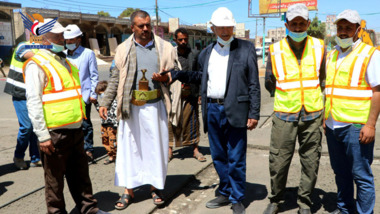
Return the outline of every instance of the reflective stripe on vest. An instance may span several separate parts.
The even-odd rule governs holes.
[[[43,103],[54,101],[54,102],[58,102],[62,100],[73,99],[78,99],[78,92],[80,96],[81,94],[81,90],[72,89],[72,90],[65,91],[54,93],[48,93],[43,95],[42,98]]]
[[[71,72],[68,71],[66,67],[59,63],[54,57],[42,51],[37,54],[31,59],[41,67],[45,73],[47,78],[47,83],[43,91],[42,100],[45,119],[48,128],[56,128],[79,122],[85,117],[85,106],[81,94],[79,75],[79,70],[68,61],[66,61],[70,67]]]
[[[367,45],[362,42],[349,54],[345,57],[337,69],[338,50],[334,50],[329,53],[329,59],[327,62],[326,92],[325,117],[326,119],[331,114],[334,120],[342,122],[353,123],[359,123],[366,124],[369,114],[373,92],[371,88],[365,79],[366,71],[371,57],[375,50],[372,46]]]
[[[308,36],[307,39],[302,57],[301,64],[299,64],[297,59],[289,45],[286,38],[270,46],[273,73],[276,78],[276,88],[274,108],[275,111],[290,113],[295,113],[300,111],[304,105],[306,111],[311,112],[319,111],[323,109],[323,99],[319,84],[320,84],[319,77],[320,68],[324,53],[324,41]]]
[[[8,68],[11,69],[19,73],[24,73],[22,71],[22,67],[17,67],[13,64],[11,63],[10,67]],[[23,66],[23,63],[22,64]]]
[[[13,85],[18,87],[21,88],[25,89],[25,84],[24,82],[20,82],[10,78],[7,78],[6,82]]]
[[[51,79],[51,82],[53,86],[53,90],[58,91],[62,90],[63,88],[62,78],[60,76],[54,67],[50,63],[48,60],[41,56],[37,55],[35,57],[39,62],[40,60],[40,66],[45,67],[44,71],[45,70],[47,69],[49,71],[48,78]]]

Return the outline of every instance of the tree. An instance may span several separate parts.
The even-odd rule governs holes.
[[[101,11],[100,11],[96,13],[100,16],[106,17],[110,17],[110,16],[109,12]]]
[[[141,10],[138,8],[130,8],[130,7],[126,9],[119,15],[119,17],[117,18],[130,17],[133,12]]]
[[[307,31],[308,35],[312,36],[313,37],[319,38],[323,40],[325,36],[326,32],[326,25],[325,23],[321,23],[318,19],[318,17],[315,17],[311,23]]]
[[[326,36],[324,41],[326,46],[326,47],[330,45],[331,46],[327,49],[334,49],[334,48],[337,44],[335,40],[336,35],[334,36]]]

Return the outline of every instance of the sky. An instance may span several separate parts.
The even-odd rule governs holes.
[[[256,29],[256,18],[248,18],[248,0],[157,0],[159,9],[158,13],[162,22],[167,22],[169,18],[179,18],[181,24],[191,25],[198,23],[205,23],[211,19],[212,12],[219,7],[226,7],[230,9],[238,23],[245,23],[245,27],[250,30],[250,38],[255,37]],[[19,3],[24,7],[32,7],[52,9],[56,9],[66,11],[78,12],[95,14],[102,10],[111,14],[111,16],[116,17],[127,7],[138,8],[145,10],[153,16],[155,16],[155,0],[63,0],[8,0],[7,2]],[[362,19],[367,20],[367,28],[380,32],[380,0],[318,0],[318,11],[310,11],[309,18],[312,19],[317,15],[320,20],[325,21],[327,15],[337,15],[345,9],[354,9],[358,11]],[[265,24],[265,30],[284,27],[284,22],[277,18],[267,18]],[[259,36],[263,35],[263,19],[258,19],[257,23],[257,33]],[[252,0],[252,10],[251,14],[258,14],[259,0]]]

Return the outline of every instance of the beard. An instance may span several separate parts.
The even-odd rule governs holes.
[[[180,44],[179,43],[178,48],[182,49],[186,49],[188,45],[187,43],[185,44]]]

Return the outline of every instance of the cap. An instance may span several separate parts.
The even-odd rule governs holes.
[[[82,35],[82,33],[80,29],[77,25],[73,24],[71,24],[66,27],[66,31],[64,33],[64,39],[72,39]]]
[[[301,17],[306,20],[310,19],[309,18],[309,13],[308,9],[306,5],[302,3],[296,3],[298,4],[294,4],[288,7],[288,11],[286,13],[286,18],[289,22],[290,21],[297,17]]]
[[[224,7],[220,7],[213,12],[210,22],[215,26],[227,26],[225,27],[233,26],[233,28],[236,24],[236,22],[231,11],[228,8]]]
[[[62,33],[66,30],[65,29],[58,21],[56,21],[53,26],[52,28],[49,32],[57,34]],[[54,19],[49,18],[45,18],[47,19],[44,19],[44,23],[47,23],[53,20]]]
[[[359,13],[357,11],[349,9],[342,11],[337,17],[337,20],[333,23],[336,24],[337,24],[337,22],[343,19],[345,19],[351,23],[356,24],[361,24],[361,19]]]

